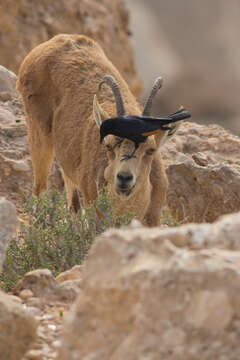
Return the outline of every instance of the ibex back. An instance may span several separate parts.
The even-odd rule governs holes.
[[[69,207],[73,206],[74,193],[76,189],[82,194],[84,206],[96,200],[99,191],[106,183],[110,194],[115,200],[116,215],[121,215],[129,209],[134,210],[141,221],[150,226],[159,225],[161,209],[165,200],[168,183],[164,168],[158,148],[166,137],[166,132],[162,131],[157,135],[149,136],[146,142],[141,144],[132,158],[125,157],[134,150],[134,143],[126,139],[120,143],[117,137],[110,135],[105,138],[104,144],[100,144],[98,126],[106,119],[116,116],[116,101],[112,89],[106,83],[98,93],[99,84],[107,73],[111,75],[119,85],[126,113],[140,115],[141,109],[119,72],[107,58],[98,44],[87,37],[79,35],[58,35],[33,49],[24,60],[20,68],[17,87],[22,96],[27,118],[28,142],[33,165],[34,177],[33,193],[38,196],[47,189],[47,181],[54,155],[63,172]],[[127,56],[126,53],[119,56]]]

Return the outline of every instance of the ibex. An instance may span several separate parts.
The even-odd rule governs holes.
[[[80,35],[58,35],[34,48],[25,58],[20,68],[17,86],[23,98],[26,116],[29,148],[33,166],[34,176],[33,194],[38,196],[47,189],[47,181],[54,155],[61,168],[65,184],[69,207],[74,207],[74,195],[77,189],[82,194],[84,206],[94,203],[98,195],[98,190],[103,188],[106,184],[110,194],[115,200],[115,210],[117,215],[121,215],[130,209],[134,209],[138,219],[148,226],[158,226],[160,219],[161,209],[165,201],[168,184],[167,178],[161,156],[158,150],[161,144],[173,135],[179,123],[172,125],[171,130],[159,132],[155,135],[149,136],[146,142],[140,144],[134,156],[130,158],[126,156],[134,151],[134,143],[128,139],[121,140],[111,134],[104,139],[104,144],[100,145],[99,127],[104,120],[116,116],[116,107],[118,113],[141,115],[142,111],[128,86],[112,63],[108,59],[99,45],[88,37]],[[144,108],[143,113],[149,116],[153,99],[161,85],[161,79],[157,79]],[[99,85],[106,74],[109,75],[99,91]]]

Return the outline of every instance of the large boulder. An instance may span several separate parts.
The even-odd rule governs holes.
[[[9,295],[0,292],[0,355],[1,359],[16,360],[22,360],[24,355],[35,340],[36,336],[37,322],[30,312],[24,309],[22,305],[11,299]]]
[[[5,258],[5,254],[11,237],[13,233],[16,229],[17,223],[17,216],[15,206],[9,201],[2,197],[0,197],[0,271],[1,273],[3,263]]]
[[[170,185],[167,196],[168,207],[176,220],[187,222],[211,222],[217,219],[220,215],[234,212],[240,210],[240,165],[220,164],[222,163],[205,165],[202,161],[202,157],[198,157],[198,154],[194,154],[194,160],[188,157],[182,158],[179,162],[177,158],[173,165],[168,166],[167,173]]]
[[[204,126],[196,124],[185,123],[179,130],[177,136],[170,141],[162,150],[164,159],[167,167],[167,173],[169,181],[169,188],[167,196],[167,200],[168,206],[172,214],[178,221],[191,222],[211,222],[217,219],[220,215],[240,211],[240,162],[238,153],[240,145],[240,139],[217,125]]]
[[[29,51],[37,45],[60,33],[75,33],[87,35],[98,41],[105,51],[107,55],[117,67],[128,82],[133,92],[137,95],[141,90],[141,82],[136,71],[132,47],[128,39],[129,34],[128,23],[128,12],[125,7],[123,0],[104,0],[100,1],[96,0],[52,0],[49,2],[45,0],[40,0],[34,3],[28,0],[24,0],[18,1],[11,0],[0,3],[1,32],[0,47],[0,64],[17,73],[20,64]]]
[[[59,352],[58,360],[89,359],[110,359],[119,360],[126,359],[191,360],[200,358],[204,360],[215,359],[225,359],[236,360],[240,358],[239,337],[240,328],[239,319],[239,304],[240,300],[239,285],[240,256],[239,247],[239,235],[240,213],[225,217],[215,224],[187,225],[172,229],[143,229],[110,230],[96,240],[90,252],[86,266],[82,287],[83,291],[67,317],[63,332],[62,345]],[[218,243],[221,249],[217,249]]]

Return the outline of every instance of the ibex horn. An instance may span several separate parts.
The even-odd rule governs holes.
[[[153,98],[155,97],[158,91],[162,86],[163,82],[163,78],[162,77],[158,77],[155,81],[153,85],[152,89],[149,96],[146,101],[142,114],[144,116],[149,116],[151,112]]]
[[[105,83],[110,86],[114,94],[116,103],[117,114],[119,117],[125,115],[125,110],[122,97],[121,94],[119,85],[113,76],[109,75],[105,75],[99,85],[99,90],[100,90],[103,83]]]

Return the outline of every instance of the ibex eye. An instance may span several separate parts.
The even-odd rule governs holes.
[[[151,155],[157,150],[153,148],[148,149],[146,151],[146,155]]]
[[[113,150],[111,146],[110,145],[106,145],[107,152],[108,151],[112,151]]]

